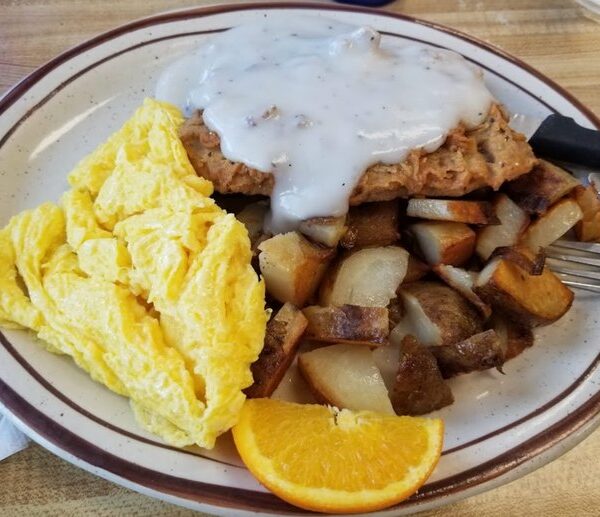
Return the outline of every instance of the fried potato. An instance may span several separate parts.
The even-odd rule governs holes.
[[[491,320],[491,327],[495,330],[504,351],[505,362],[521,354],[526,349],[530,347],[534,344],[534,336],[531,328],[514,322],[498,314],[494,314]]]
[[[430,349],[420,343],[412,336],[406,336],[400,346],[400,357],[395,384],[390,393],[390,398],[395,412],[399,415],[422,415],[454,403],[454,398],[449,387],[444,381],[437,362]]]
[[[346,221],[346,217],[318,217],[302,221],[299,227],[300,232],[315,242],[322,244],[328,247],[336,247],[341,239],[347,231]]]
[[[479,313],[463,296],[453,289],[440,283],[420,281],[403,286],[399,291],[404,305],[405,313],[413,333],[420,342],[427,346],[444,345],[450,345],[483,331],[483,319]]]
[[[345,256],[328,273],[321,286],[320,295],[320,305],[329,306],[356,305],[366,307],[386,307],[392,298],[396,296],[396,290],[405,277],[408,265],[409,252],[398,246],[381,247],[360,249]]]
[[[422,279],[432,269],[429,265],[415,257],[413,254],[410,254],[408,261],[407,271],[405,276],[403,280],[403,284],[413,282]]]
[[[397,200],[369,203],[356,206],[350,208],[347,221],[348,230],[341,241],[341,245],[346,248],[360,248],[368,246],[387,246],[395,243],[400,239],[399,224],[399,205]]]
[[[363,344],[372,346],[386,343],[389,335],[389,326],[388,309],[381,307],[363,307],[352,305],[345,305],[338,307],[328,307],[312,306],[304,308],[302,312],[308,321],[305,338],[322,342]]]
[[[372,355],[376,365],[381,373],[384,383],[390,394],[396,382],[396,378],[399,364],[400,354],[400,350],[399,345],[394,345],[390,344],[379,346],[372,350]]]
[[[271,296],[284,303],[289,302],[298,307],[303,307],[317,288],[330,262],[336,254],[334,250],[313,244],[296,231],[277,235],[258,244],[260,270],[264,277],[267,290]]]
[[[408,200],[407,212],[407,216],[430,220],[461,222],[469,224],[486,225],[492,225],[499,224],[499,220],[495,213],[493,205],[485,201],[473,201],[457,200],[435,199],[413,198]]]
[[[413,224],[410,228],[426,261],[431,265],[442,264],[447,264],[459,266],[465,263],[471,256],[475,246],[476,236],[475,232],[464,223],[448,222],[434,222],[428,221]]]
[[[515,245],[526,228],[529,223],[529,215],[504,194],[497,194],[493,201],[494,210],[500,222],[500,225],[487,226],[478,230],[475,251],[483,260],[487,260],[496,248]]]
[[[274,392],[294,358],[299,344],[308,322],[302,312],[291,304],[287,302],[270,320],[267,325],[264,346],[257,360],[251,366],[254,383],[243,391],[250,398],[268,397]]]
[[[561,237],[579,221],[583,218],[583,213],[577,202],[572,199],[564,199],[551,207],[546,213],[530,224],[523,236],[521,242],[532,250],[537,251],[540,247],[544,247],[548,246]]]
[[[523,175],[507,184],[507,190],[509,194],[522,209],[531,214],[543,214],[551,206],[581,183],[564,169],[544,160],[539,160],[538,165],[534,167],[530,173]]]
[[[538,248],[537,252],[535,253],[524,245],[517,245],[519,246],[501,247],[496,249],[490,258],[500,257],[511,262],[512,262],[531,275],[541,275],[544,269],[546,256],[542,248]]]
[[[243,223],[247,230],[250,240],[252,249],[254,249],[264,235],[263,227],[265,217],[269,209],[269,206],[267,202],[263,200],[249,204],[236,214],[236,218]]]
[[[492,305],[493,309],[503,313],[508,317],[521,324],[534,327],[549,324],[557,320],[567,312],[573,301],[574,294],[568,287],[564,285],[556,275],[546,267],[541,275],[531,275],[512,262],[501,258],[495,258],[481,272],[476,283],[474,290],[484,301]]]
[[[404,316],[404,307],[401,299],[397,297],[392,299],[387,307],[388,311],[388,316],[390,325],[390,329],[396,326]]]
[[[460,342],[447,346],[435,346],[430,348],[438,363],[442,375],[445,379],[461,374],[501,367],[505,360],[505,350],[498,336],[494,330],[490,329],[472,336]]]
[[[298,362],[299,369],[309,386],[311,391],[318,402],[352,410],[369,410],[387,414],[394,414],[387,390],[380,372],[376,365],[371,352],[368,348],[360,345],[339,344],[316,349],[299,355]]]
[[[600,200],[595,185],[589,185],[586,187],[579,185],[572,191],[572,195],[582,211],[583,217],[575,226],[575,233],[578,240],[588,242],[600,241]]]
[[[433,271],[448,285],[457,291],[476,307],[484,318],[489,318],[491,314],[491,307],[487,304],[472,290],[477,277],[478,273],[447,265],[441,264],[433,267]]]

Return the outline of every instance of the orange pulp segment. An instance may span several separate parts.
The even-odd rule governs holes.
[[[440,457],[443,441],[443,422],[439,419],[384,415],[368,411],[353,411],[318,405],[305,405],[269,399],[249,399],[243,406],[238,424],[233,429],[234,441],[242,459],[254,476],[267,488],[286,501],[304,509],[332,513],[355,513],[378,510],[395,504],[413,494],[429,477]]]

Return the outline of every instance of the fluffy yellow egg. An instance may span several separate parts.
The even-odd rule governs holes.
[[[17,215],[0,232],[0,326],[25,327],[35,331],[51,352],[67,354],[96,381],[129,398],[139,424],[177,446],[195,445],[212,448],[217,437],[235,424],[245,397],[241,391],[252,383],[250,367],[262,349],[267,318],[264,285],[252,268],[250,244],[245,226],[214,203],[211,183],[197,176],[177,135],[183,119],[177,108],[148,99],[125,125],[77,166],[68,177],[72,188],[63,195],[60,206],[49,203]]]

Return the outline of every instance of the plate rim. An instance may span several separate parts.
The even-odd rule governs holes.
[[[457,29],[441,24],[409,15],[366,7],[294,0],[290,1],[262,2],[258,1],[238,4],[227,3],[171,10],[136,19],[99,34],[65,50],[32,71],[5,92],[0,98],[0,116],[26,92],[51,71],[70,59],[107,41],[126,33],[161,23],[167,23],[201,15],[207,16],[235,11],[248,11],[260,9],[316,9],[326,11],[352,12],[386,17],[406,21],[452,35],[491,52],[528,72],[557,92],[575,106],[600,129],[600,117],[562,86],[526,62],[495,45]],[[30,110],[34,110],[39,106],[35,105]]]
[[[9,409],[6,413],[16,426],[28,434],[37,443],[69,462],[94,474],[132,489],[140,493],[193,509],[204,509],[217,510],[220,515],[294,515],[305,516],[314,515],[286,503],[272,494],[193,481],[162,473],[157,474],[173,487],[179,483],[191,485],[196,488],[201,485],[221,496],[217,503],[209,502],[205,492],[199,493],[197,498],[189,498],[190,492],[178,492],[175,487],[166,490],[164,484],[154,484],[149,481],[156,472],[104,451],[56,421],[49,418],[33,406],[0,379],[0,389],[13,403],[13,407],[21,407],[21,412],[35,417],[26,421],[16,412]],[[592,400],[579,407],[587,417],[578,421],[578,426],[574,429],[566,417],[552,426],[557,432],[551,442],[538,440],[544,431],[526,441],[539,445],[534,456],[515,459],[507,470],[497,469],[490,478],[463,488],[460,480],[449,492],[442,486],[439,494],[434,491],[426,498],[413,497],[401,504],[384,511],[361,515],[393,516],[427,510],[458,501],[519,478],[557,458],[589,436],[600,424],[600,402],[596,402],[597,410],[595,414],[584,409]],[[62,439],[54,439],[49,433],[42,430],[47,426],[60,433],[61,438],[68,436],[67,447]],[[244,500],[243,506],[236,504],[237,496],[246,494],[252,502],[261,504],[255,507],[248,506],[248,499]],[[541,458],[540,464],[525,463],[534,458]],[[555,446],[564,442],[570,442],[563,450]],[[118,473],[112,468],[115,463],[123,467]],[[7,410],[5,399],[0,401],[0,408]],[[99,449],[96,454],[85,454],[94,449]],[[132,473],[130,477],[123,475],[123,470]],[[83,445],[83,453],[78,453],[77,448]],[[510,457],[512,449],[502,455]],[[486,463],[494,463],[495,458]]]
[[[352,12],[393,18],[424,26],[456,37],[492,53],[528,72],[560,95],[574,106],[600,129],[600,120],[596,114],[560,85],[520,59],[493,45],[456,29],[403,14],[360,7],[304,2],[253,2],[242,4],[222,4],[168,11],[131,21],[104,32],[66,50],[33,71],[8,90],[0,99],[0,116],[28,91],[48,74],[73,58],[112,39],[122,36],[130,32],[160,24],[230,12],[277,9],[308,9],[325,11]],[[474,494],[501,484],[504,477],[516,474],[513,479],[542,466],[580,442],[600,424],[600,390],[590,398],[552,426],[530,438],[516,447],[478,466],[444,480],[443,486],[436,488],[436,482],[430,484],[430,488],[424,496],[417,495],[395,509],[421,511],[426,506],[436,506]],[[53,90],[37,103],[2,137],[1,142],[6,141],[18,126],[57,90]],[[120,476],[109,468],[108,472],[114,479],[127,480],[132,487],[147,493],[156,489]],[[216,509],[223,509],[227,507],[205,503],[204,494],[200,493],[193,499],[177,494],[180,504],[185,501],[197,504],[207,504]],[[79,455],[74,455],[80,462],[87,463],[91,469],[81,464],[77,465],[105,477],[111,477],[97,471],[103,469]],[[0,404],[25,428],[35,431],[4,404],[0,396]],[[71,454],[65,447],[40,434],[42,438],[52,444],[55,449]],[[281,502],[277,509],[296,514],[302,512]],[[48,422],[60,426],[57,422],[38,411],[39,415]],[[0,380],[0,393],[5,393],[4,387],[10,388]],[[560,444],[568,442],[568,446],[561,450]],[[22,399],[33,411],[38,410]],[[533,458],[540,458],[540,462],[533,464]],[[129,463],[126,459],[115,457],[117,460]],[[230,490],[247,490],[218,486]],[[510,457],[516,452],[520,454],[516,457]],[[163,495],[170,494],[159,489]]]

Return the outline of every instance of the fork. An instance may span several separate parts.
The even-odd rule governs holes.
[[[562,281],[569,286],[593,292],[600,293],[600,243],[593,243],[577,242],[566,240],[558,240],[545,249],[547,259],[546,263],[554,272],[558,274]],[[591,283],[590,280],[595,282]]]

